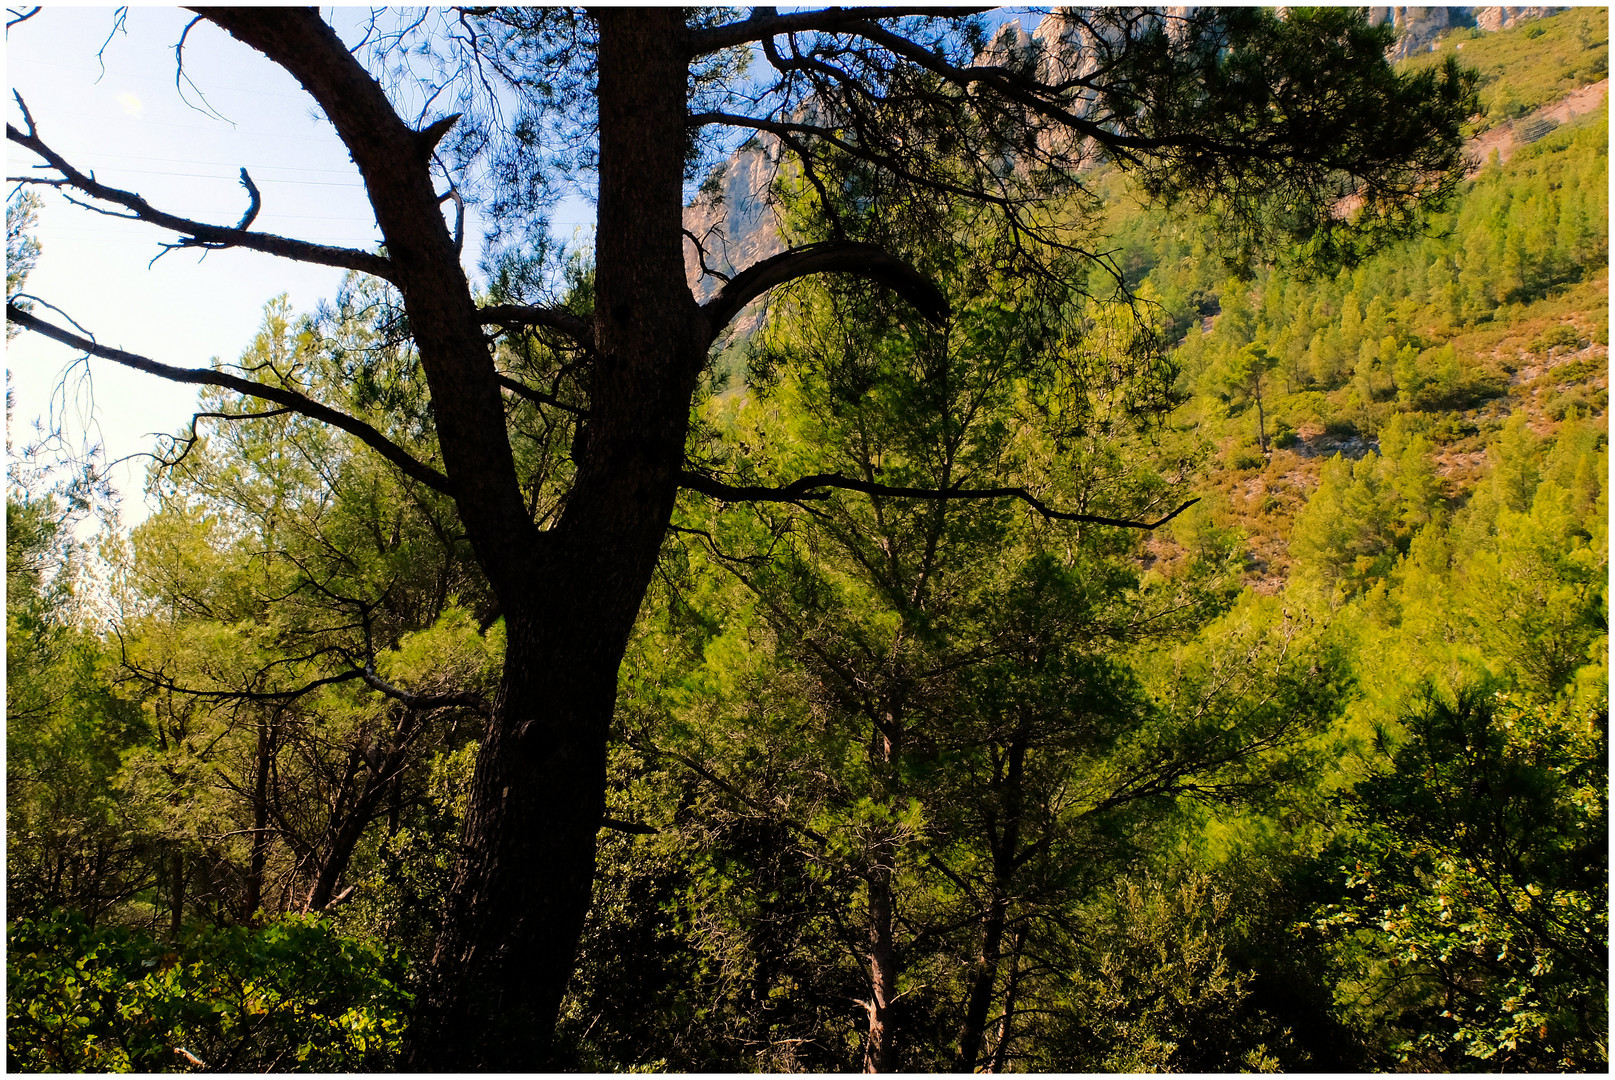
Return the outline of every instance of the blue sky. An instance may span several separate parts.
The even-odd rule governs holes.
[[[245,165],[264,195],[257,227],[313,240],[365,247],[377,241],[357,173],[330,127],[312,116],[312,103],[286,74],[207,24],[193,29],[186,48],[186,71],[218,116],[187,104],[175,86],[174,46],[190,16],[169,8],[135,8],[104,51],[105,73],[96,55],[114,25],[111,8],[50,8],[10,31],[6,45],[10,84],[26,101],[43,139],[70,161],[112,185],[139,192],[156,206],[188,216],[230,225],[247,206],[237,171]],[[253,338],[266,300],[286,291],[301,310],[334,293],[341,273],[245,252],[169,253],[148,267],[166,234],[147,225],[96,215],[47,193],[36,236],[44,248],[27,290],[59,307],[106,343],[182,366],[205,366],[214,355],[234,360]],[[70,350],[25,333],[9,342],[7,364],[16,398],[12,440],[24,443],[30,423],[64,404],[59,389],[68,389],[68,427],[83,433],[92,386],[99,439],[112,459],[150,448],[149,432],[175,431],[189,416],[196,392],[96,361],[90,385],[75,377],[62,383],[62,367],[74,358]],[[114,478],[126,495],[125,520],[143,518],[139,495],[145,462],[119,469]],[[21,175],[34,163],[33,155],[8,144],[7,176]],[[20,126],[20,110],[11,102],[7,122]]]

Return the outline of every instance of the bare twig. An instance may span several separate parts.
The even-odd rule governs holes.
[[[7,124],[7,139],[37,154],[62,177],[58,179],[35,176],[8,177],[8,182],[77,190],[94,199],[121,207],[131,212],[122,216],[143,221],[180,233],[185,239],[169,247],[245,248],[303,262],[349,269],[392,280],[392,264],[384,257],[357,250],[316,244],[271,234],[250,232],[245,227],[257,213],[252,207],[242,225],[231,227],[216,226],[158,210],[137,194],[105,185],[74,167],[40,138],[33,119],[19,93],[13,94],[23,114],[26,132]],[[243,183],[257,205],[256,191],[243,170]]]

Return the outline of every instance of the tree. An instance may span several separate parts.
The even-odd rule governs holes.
[[[1465,689],[1450,701],[1433,694],[1407,721],[1407,736],[1375,773],[1342,797],[1347,824],[1332,853],[1345,877],[1344,897],[1317,913],[1320,928],[1354,935],[1341,940],[1347,984],[1399,1041],[1385,1049],[1401,1064],[1434,1069],[1474,1068],[1604,1070],[1608,1060],[1607,705],[1578,709],[1565,701],[1533,704]]]
[[[429,73],[422,82],[392,87],[402,98],[451,103],[407,123],[382,83],[315,10],[207,9],[200,15],[295,76],[333,125],[359,167],[386,246],[381,253],[339,249],[255,231],[257,188],[240,223],[222,227],[168,212],[101,182],[54,150],[23,105],[7,137],[46,164],[36,182],[177,234],[174,248],[256,250],[377,276],[398,290],[431,397],[431,438],[409,449],[286,374],[182,368],[108,347],[8,301],[8,319],[78,350],[168,379],[241,392],[338,428],[376,451],[414,485],[449,495],[506,622],[507,659],[480,748],[461,861],[409,1052],[415,1067],[529,1067],[543,1056],[589,900],[617,670],[681,486],[720,500],[815,498],[836,486],[877,493],[883,484],[806,475],[769,492],[736,487],[685,466],[690,407],[711,344],[738,311],[773,286],[810,273],[853,273],[890,286],[933,322],[949,314],[936,289],[875,239],[884,214],[910,190],[936,191],[956,206],[992,206],[1011,216],[1025,249],[1073,243],[1041,209],[1051,195],[1083,193],[1082,167],[1101,157],[1140,174],[1151,194],[1223,206],[1235,256],[1249,260],[1265,237],[1296,237],[1317,257],[1351,257],[1362,244],[1414,228],[1419,208],[1453,190],[1471,83],[1453,67],[1402,78],[1383,59],[1390,32],[1342,10],[1298,11],[1286,21],[1266,12],[1214,9],[1181,16],[1119,8],[1064,14],[1060,47],[974,63],[986,42],[981,23],[953,13],[854,10],[728,12],[467,10],[373,25],[365,44],[375,70],[407,49]],[[868,166],[858,222],[833,220],[832,237],[746,267],[699,304],[685,279],[681,211],[693,153],[730,130],[775,136],[811,187],[838,156]],[[515,255],[540,224],[555,148],[572,146],[599,182],[592,311],[529,302],[515,257],[505,294],[479,308],[441,208],[489,162],[495,255]],[[573,429],[574,474],[537,481],[519,474],[510,402],[531,402]],[[547,391],[502,370],[484,327],[561,342],[570,356]],[[754,45],[771,68],[755,83],[740,74]],[[534,520],[552,483],[564,484],[553,519]],[[951,487],[927,495],[950,500],[992,492]]]
[[[1264,455],[1269,453],[1264,402],[1265,380],[1279,365],[1279,358],[1271,354],[1261,344],[1251,343],[1228,358],[1218,376],[1227,396],[1231,398],[1242,398],[1255,404],[1257,412],[1257,432],[1259,448]]]
[[[146,686],[153,741],[127,762],[128,782],[170,847],[170,907],[177,933],[188,876],[238,919],[256,919],[260,911],[322,911],[341,893],[340,882],[367,826],[384,816],[396,824],[431,755],[472,714],[486,712],[488,652],[491,602],[444,496],[399,489],[396,476],[336,431],[289,410],[268,416],[235,392],[209,387],[190,431],[177,437],[151,478],[160,510],[134,531],[121,565],[124,590],[123,661],[127,671]],[[292,320],[285,298],[270,302],[262,331],[242,359],[243,366],[295,372],[353,414],[372,417],[405,444],[425,407],[424,395],[411,392],[412,352],[386,330],[395,319],[375,282],[356,281],[319,317]]]

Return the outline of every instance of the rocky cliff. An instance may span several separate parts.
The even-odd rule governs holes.
[[[1440,35],[1455,27],[1474,26],[1488,32],[1507,29],[1521,22],[1553,14],[1564,9],[1560,7],[1489,7],[1431,6],[1427,7],[1369,7],[1370,21],[1377,24],[1389,21],[1398,29],[1399,35],[1389,54],[1394,59],[1399,60],[1430,49]]]

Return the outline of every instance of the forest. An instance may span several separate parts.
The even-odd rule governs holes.
[[[792,251],[856,240],[904,253],[880,283],[827,273],[782,281],[748,329],[717,337],[692,381],[680,459],[688,462],[615,669],[592,888],[545,1065],[579,1071],[1606,1071],[1608,1064],[1608,104],[1556,120],[1565,95],[1607,78],[1607,10],[1571,9],[1494,32],[1458,27],[1394,77],[1454,80],[1471,151],[1440,198],[1358,235],[1294,227],[1306,207],[1256,208],[1232,187],[1206,197],[1113,152],[1018,218],[892,181],[840,144],[778,172],[771,193]],[[275,299],[232,371],[331,406],[389,445],[243,387],[204,385],[195,422],[166,438],[145,481],[151,516],[122,530],[95,475],[13,442],[7,405],[7,1061],[17,1071],[359,1071],[400,1069],[465,879],[463,854],[478,825],[478,759],[505,708],[519,612],[460,489],[422,481],[452,471],[439,385],[423,375],[423,315],[398,279],[358,270],[316,311]],[[562,252],[556,313],[493,338],[524,515],[544,529],[575,513],[608,426],[560,316],[606,331],[611,251]],[[32,327],[25,280],[42,250],[31,188],[7,210],[8,335]],[[1320,19],[1382,56],[1391,32],[1340,8],[1260,24],[1275,36]],[[478,305],[528,304],[537,264],[505,251]],[[1057,238],[1034,265],[1025,236]]]

